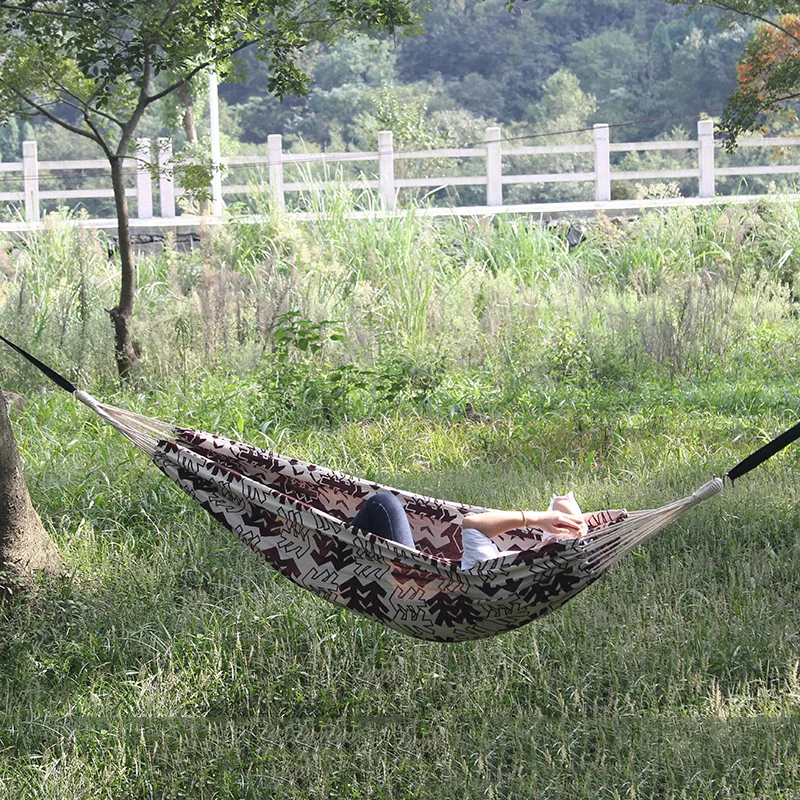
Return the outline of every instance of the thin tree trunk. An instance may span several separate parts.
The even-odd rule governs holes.
[[[0,599],[22,589],[30,588],[34,583],[38,572],[42,570],[50,574],[57,574],[62,571],[64,565],[56,547],[43,527],[40,519],[31,503],[21,468],[18,451],[9,420],[5,398],[0,392]]]
[[[183,125],[186,138],[188,142],[195,143],[198,141],[198,137],[193,110],[193,101],[189,87],[185,81],[178,86],[177,93],[179,100],[184,111],[183,116]]]
[[[194,144],[198,143],[198,137],[194,114],[194,103],[189,86],[185,81],[178,86],[177,91],[178,98],[184,111],[182,120],[185,135],[187,143]],[[202,198],[199,202],[199,214],[207,217],[210,213],[210,201]]]
[[[139,361],[139,356],[130,337],[129,323],[133,313],[136,284],[136,269],[130,231],[128,206],[125,191],[123,168],[124,155],[115,155],[110,159],[112,180],[118,225],[118,245],[121,264],[121,279],[119,303],[109,311],[115,330],[115,353],[118,370],[121,380],[125,382],[131,380],[133,367]]]

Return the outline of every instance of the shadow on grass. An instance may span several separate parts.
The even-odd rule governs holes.
[[[772,471],[764,482],[753,480],[699,508],[557,614],[509,635],[463,645],[436,645],[409,640],[308,595],[273,573],[254,556],[187,507],[153,531],[146,547],[105,546],[68,579],[44,583],[39,593],[13,603],[0,623],[0,684],[3,763],[0,786],[6,796],[39,798],[118,797],[462,797],[494,792],[501,796],[574,797],[788,797],[800,790],[797,609],[799,605],[797,492],[791,472]],[[474,469],[443,474],[433,487],[460,495],[476,491]],[[491,491],[514,502],[542,489],[520,476]],[[631,489],[632,501],[666,493],[685,478],[663,472],[657,485]],[[590,499],[599,490],[588,483],[576,488]]]

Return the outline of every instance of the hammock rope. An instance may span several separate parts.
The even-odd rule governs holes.
[[[589,532],[582,537],[544,537],[541,530],[530,528],[510,531],[494,539],[503,555],[477,564],[471,569],[461,570],[461,523],[465,515],[490,509],[445,501],[399,490],[215,435],[168,424],[100,402],[0,335],[2,339],[129,440],[190,497],[289,580],[323,598],[408,635],[430,641],[450,642],[477,639],[513,630],[561,607],[632,551],[695,506],[722,491],[724,479],[715,477],[689,496],[656,509],[628,512],[623,509],[596,512],[587,516]],[[377,491],[390,491],[404,504],[418,549],[412,549],[356,529],[350,523],[364,501]],[[800,422],[743,460],[725,475],[731,483],[800,437]]]

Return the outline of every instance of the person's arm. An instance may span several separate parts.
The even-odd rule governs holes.
[[[550,533],[578,536],[585,532],[585,523],[582,517],[578,517],[558,511],[549,510],[547,511],[489,511],[465,516],[462,522],[462,527],[475,529],[486,536],[492,538],[510,530],[534,527]]]

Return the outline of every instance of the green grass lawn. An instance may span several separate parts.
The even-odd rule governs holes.
[[[294,588],[204,516],[126,442],[66,396],[44,395],[17,424],[33,496],[67,560],[71,575],[12,607],[0,625],[0,795],[7,798],[538,797],[795,798],[800,792],[800,523],[797,449],[786,452],[696,510],[557,613],[514,633],[471,644],[441,645],[409,640]],[[765,397],[709,411],[722,386],[693,398],[605,393],[605,403],[540,412],[536,423],[509,417],[479,422],[396,416],[283,435],[280,449],[418,491],[500,507],[543,506],[554,489],[572,487],[585,507],[651,507],[689,493],[713,472],[721,473],[787,422]],[[115,398],[158,416],[178,415],[203,428],[203,402],[191,413],[191,399],[129,397]],[[252,420],[238,435],[263,446],[272,443]],[[222,432],[237,432],[238,410],[222,420],[210,411]]]
[[[791,447],[662,533],[562,610],[516,632],[469,644],[442,645],[410,640],[293,587],[207,518],[136,450],[83,406],[44,387],[41,377],[7,353],[0,360],[0,385],[26,394],[31,407],[13,418],[32,498],[67,561],[68,575],[11,604],[0,615],[0,799],[5,800],[237,800],[241,798],[460,798],[797,800],[800,790],[800,444]],[[499,508],[542,508],[554,491],[574,490],[583,508],[658,506],[688,494],[797,421],[800,410],[800,213],[788,203],[649,214],[621,225],[599,218],[580,247],[531,220],[453,221],[415,219],[350,222],[335,214],[304,227],[281,216],[268,225],[226,225],[194,252],[141,260],[134,335],[145,353],[132,386],[118,390],[106,308],[114,306],[117,271],[102,242],[51,223],[41,235],[6,243],[0,276],[0,330],[105,401],[155,417],[222,434],[417,492]]]

